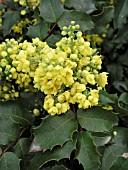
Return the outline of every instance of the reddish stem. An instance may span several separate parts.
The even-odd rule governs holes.
[[[8,145],[5,149],[0,155],[1,157],[8,149],[9,151],[9,148],[17,143],[23,134],[28,128],[29,127],[25,128],[20,132],[20,133],[17,139]]]

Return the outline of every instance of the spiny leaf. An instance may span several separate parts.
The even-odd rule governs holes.
[[[78,24],[79,24],[81,29],[83,32],[87,30],[91,30],[93,26],[93,23],[89,15],[84,12],[81,12],[73,10],[67,11],[69,10],[65,11],[61,17],[58,22],[58,26],[62,29],[63,26],[69,26],[71,21],[73,20],[74,21]]]
[[[0,159],[0,170],[20,170],[20,169],[19,165],[20,161],[16,155],[12,152],[8,152],[4,153],[4,154]]]
[[[92,137],[96,146],[103,146],[109,142],[110,142],[111,138],[110,134],[105,133],[101,133],[99,132],[97,133],[92,133]]]
[[[102,158],[102,168],[103,170],[107,170],[111,168],[109,167],[112,167],[113,164],[117,159],[119,157],[124,153],[128,151],[128,141],[127,143],[128,135],[128,129],[124,128],[121,127],[121,128],[118,127],[113,130],[117,131],[117,136],[115,136],[115,138],[113,142],[114,142],[113,144],[107,147],[106,148]]]
[[[110,111],[105,110],[99,107],[93,107],[91,108],[86,110],[80,109],[78,111],[78,121],[82,127],[83,128],[84,128],[89,131],[99,132],[108,131],[114,126],[117,125],[118,121],[117,116]]]
[[[66,0],[65,2],[65,6],[69,8],[73,8],[77,10],[78,11],[87,12],[85,13],[89,14],[96,10],[95,5],[95,4],[94,0],[88,0],[90,1],[86,0],[78,0],[80,1],[76,0]]]
[[[31,161],[29,166],[27,170],[36,170],[43,166],[46,163],[52,160],[56,160],[57,161],[64,158],[70,158],[70,155],[72,151],[76,148],[76,141],[69,141],[65,143],[62,147],[58,146],[54,148],[52,148],[54,149],[50,151],[50,150],[45,151],[44,153],[40,152],[41,153],[36,153],[32,160]]]
[[[4,145],[8,144],[13,141],[16,140],[16,139],[18,136],[20,132],[20,128],[18,124],[14,123],[14,121],[12,121],[9,115],[7,115],[1,114],[1,110],[0,112],[0,144]]]
[[[20,11],[14,11],[10,12],[5,12],[3,18],[3,26],[2,24],[3,35],[6,36],[10,31],[13,25],[17,23],[20,19]]]
[[[116,1],[115,5],[114,16],[113,21],[115,29],[118,28],[122,27],[123,24],[127,22],[126,21],[128,14],[128,10],[127,12],[128,8],[128,0],[121,0],[119,1],[120,0]]]
[[[95,23],[94,30],[93,28],[94,33],[98,34],[102,34],[105,30],[106,29],[106,25],[112,20],[113,16],[114,9],[111,7],[107,7],[105,8],[104,8],[102,12],[100,14],[96,15],[94,15],[91,17],[93,21]]]
[[[99,161],[99,156],[96,150],[96,148],[94,144],[90,134],[88,133],[90,132],[80,132],[78,135],[78,144],[77,144],[78,146],[77,155],[76,157],[82,165],[83,165],[84,169],[89,170],[94,169],[98,169]]]
[[[28,31],[27,35],[32,38],[36,38],[37,37],[42,40],[47,36],[48,32],[48,28],[46,23],[42,20],[41,20],[35,25],[33,25],[28,27]]]
[[[34,130],[34,134],[36,142],[44,149],[50,149],[54,147],[56,145],[62,145],[67,141],[73,138],[72,137],[73,132],[77,130],[77,122],[75,118],[74,119],[74,114],[70,111],[69,111],[65,114],[54,116],[48,116],[42,120],[42,122],[39,127],[38,127]]]
[[[113,164],[111,168],[109,169],[112,170],[126,170],[128,167],[128,159],[120,157],[118,158],[117,159],[117,160],[113,162]]]
[[[61,16],[64,10],[63,5],[60,0],[42,0],[44,1],[40,1],[40,5],[39,8],[40,12],[40,16],[43,17],[43,18],[45,21],[55,23]]]
[[[27,126],[32,124],[34,119],[34,116],[27,110],[22,107],[18,101],[7,101],[5,102],[0,102],[0,113],[1,117],[6,115],[8,118],[8,120],[12,120],[11,119],[15,122],[21,124],[23,126]]]

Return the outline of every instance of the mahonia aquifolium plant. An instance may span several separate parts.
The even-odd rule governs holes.
[[[19,92],[22,91],[26,92],[29,91],[35,91],[39,90],[45,94],[46,96],[44,100],[44,109],[51,115],[59,114],[67,112],[70,108],[70,104],[78,104],[78,108],[82,108],[86,109],[92,106],[98,105],[99,97],[99,91],[104,88],[107,83],[107,72],[100,72],[102,63],[101,56],[97,54],[96,49],[92,49],[89,42],[84,40],[82,36],[82,32],[78,30],[80,25],[75,25],[75,21],[71,21],[71,25],[68,27],[63,27],[62,35],[64,36],[60,41],[56,43],[56,48],[54,49],[49,47],[46,42],[42,42],[37,38],[33,39],[32,42],[27,42],[26,39],[23,43],[19,43],[13,39],[8,39],[0,45],[0,96],[1,100],[7,100],[14,99],[19,97]],[[36,109],[32,112],[37,116],[41,113]]]

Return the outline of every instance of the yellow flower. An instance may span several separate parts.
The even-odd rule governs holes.
[[[107,81],[107,76],[108,78],[107,74],[109,73],[105,72],[103,72],[98,75],[96,75],[96,81],[100,87],[103,87],[101,88],[105,87],[106,84],[108,84]]]
[[[58,109],[54,106],[52,107],[48,110],[48,112],[50,115],[54,115],[58,113]]]

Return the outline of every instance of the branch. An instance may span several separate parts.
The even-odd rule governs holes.
[[[9,148],[17,143],[23,134],[28,128],[29,127],[25,128],[20,132],[20,133],[17,139],[8,145],[5,149],[0,155],[1,157],[8,149],[9,151]]]

